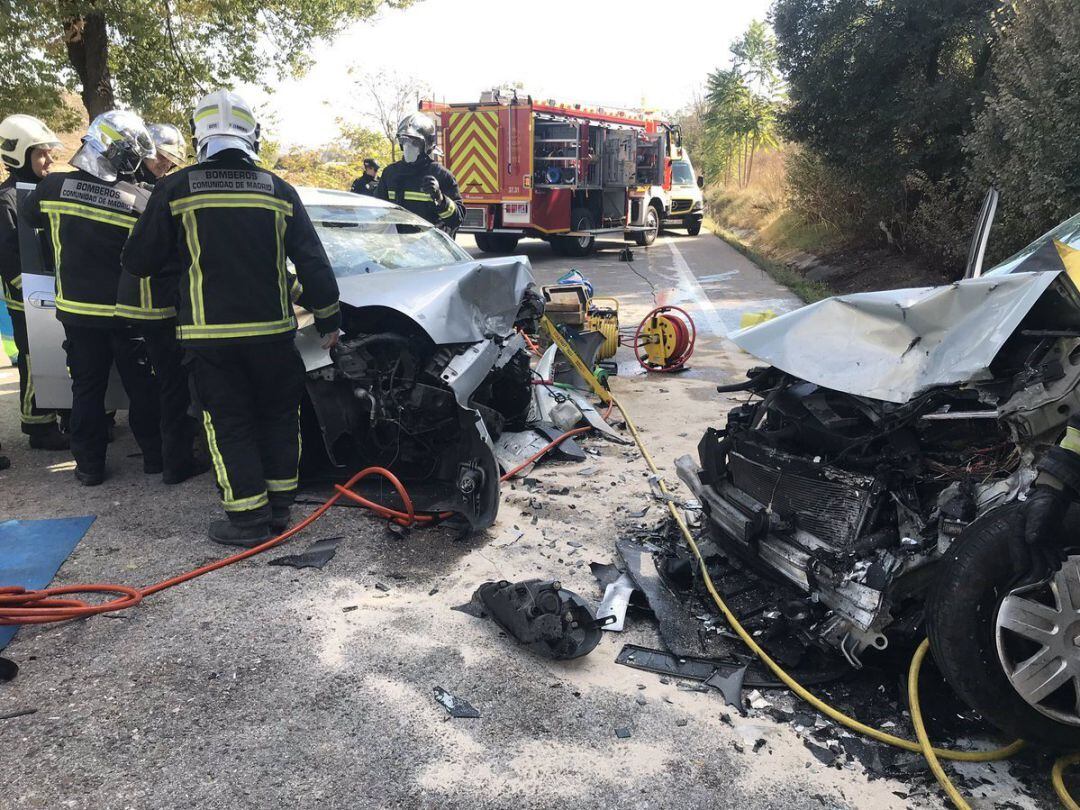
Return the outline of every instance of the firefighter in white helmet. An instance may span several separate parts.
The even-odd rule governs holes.
[[[56,317],[65,327],[67,362],[72,377],[71,450],[76,462],[75,478],[85,486],[96,486],[104,481],[109,425],[104,402],[114,361],[129,400],[128,423],[141,450],[144,473],[159,474],[162,468],[157,386],[137,332],[116,318],[116,294],[121,268],[121,252],[147,196],[132,182],[141,162],[155,154],[153,143],[140,117],[128,111],[112,111],[96,116],[72,161],[75,172],[49,174],[24,201],[19,212],[33,228],[45,229],[56,274]]]
[[[433,160],[436,150],[436,135],[434,121],[425,113],[415,112],[403,119],[398,126],[397,138],[402,150],[402,159],[387,166],[378,182],[375,196],[398,204],[451,234],[460,226],[465,211],[455,176],[447,169]]]
[[[327,349],[335,345],[341,318],[336,280],[320,239],[294,187],[255,163],[261,132],[251,107],[237,94],[223,90],[205,96],[197,105],[191,120],[198,161],[159,180],[124,252],[124,268],[136,276],[152,278],[163,273],[177,253],[184,271],[179,283],[178,334],[191,375],[193,399],[199,408],[227,520],[212,521],[208,533],[213,542],[249,546],[261,543],[287,526],[298,482],[300,443],[299,409],[305,386],[304,364],[293,342],[296,326],[286,261],[291,259],[304,294],[299,302],[310,310]]]
[[[156,123],[146,126],[157,152],[153,158],[144,159],[136,176],[137,181],[153,186],[161,178],[187,161],[187,145],[184,136],[176,126],[164,123]]]
[[[21,286],[21,262],[18,237],[17,183],[36,185],[48,174],[53,162],[53,151],[61,145],[55,134],[41,121],[31,116],[17,114],[6,117],[0,124],[0,159],[9,173],[0,186],[0,291],[12,320],[14,340],[18,351],[19,395],[19,409],[22,432],[28,436],[31,449],[64,450],[68,448],[68,437],[58,429],[57,413],[37,408],[31,376],[31,367]],[[7,465],[0,459],[0,469]]]

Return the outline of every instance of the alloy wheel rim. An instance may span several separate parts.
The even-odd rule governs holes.
[[[1012,687],[1024,701],[1042,714],[1067,725],[1080,727],[1080,556],[1071,556],[1048,581],[1014,589],[1002,601],[995,618],[996,642],[999,660]]]

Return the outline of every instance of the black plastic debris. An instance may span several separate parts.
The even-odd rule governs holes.
[[[456,608],[471,615],[492,618],[502,629],[535,652],[554,659],[570,659],[584,656],[595,648],[601,637],[601,629],[610,619],[597,620],[587,602],[574,592],[563,589],[558,581],[533,579],[515,583],[504,581],[486,582],[477,589],[470,604]]]
[[[19,671],[18,665],[13,661],[6,658],[0,657],[0,681],[9,681],[14,679],[17,675]]]
[[[742,691],[748,667],[744,665],[735,669],[718,669],[704,681],[705,685],[710,686],[720,691],[727,705],[737,708],[741,711],[743,707]]]
[[[37,713],[38,709],[36,708],[25,709],[15,710],[4,713],[0,713],[0,721],[18,718],[20,717],[29,716]]]
[[[481,713],[467,701],[461,698],[455,696],[438,685],[433,688],[435,700],[442,705],[452,718],[479,718]]]
[[[629,728],[624,727],[620,727],[615,729],[615,734],[617,738],[622,739],[627,739],[631,737],[631,732]]]
[[[575,441],[573,436],[564,440],[549,452],[549,457],[553,460],[561,460],[578,462],[586,460],[586,455],[583,449]],[[535,430],[545,436],[551,442],[559,438],[564,432],[552,424],[541,422],[535,426]]]
[[[748,668],[744,662],[735,662],[718,659],[708,659],[689,656],[676,656],[665,651],[651,649],[631,644],[625,644],[616,658],[616,663],[642,670],[664,675],[669,675],[701,682],[706,682],[718,673],[729,675]],[[753,687],[764,688],[783,688],[783,684],[776,679],[757,676],[751,671],[745,671],[743,675],[743,684]],[[709,686],[719,688],[715,682]],[[704,687],[700,691],[709,691]]]
[[[270,560],[268,565],[301,568],[310,567],[320,569],[326,565],[334,556],[337,548],[344,536],[337,536],[320,539],[303,552],[296,554],[284,555]]]

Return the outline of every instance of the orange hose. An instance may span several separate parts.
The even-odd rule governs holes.
[[[308,516],[291,528],[259,545],[141,589],[115,584],[83,584],[28,591],[20,587],[0,587],[0,626],[57,623],[122,610],[136,606],[146,597],[261,553],[278,545],[302,531],[320,518],[343,496],[402,526],[429,525],[451,516],[451,512],[432,514],[417,513],[406,489],[400,480],[386,468],[373,466],[364,469],[354,475],[343,485],[335,485],[336,492]],[[370,475],[378,475],[390,481],[404,505],[405,511],[396,510],[358,495],[351,488]],[[586,432],[590,428],[579,428],[562,434],[523,463],[500,478],[503,482],[568,438]],[[75,594],[114,593],[116,598],[97,604],[91,604],[79,599],[57,598]],[[610,415],[612,408],[610,404],[604,418]]]

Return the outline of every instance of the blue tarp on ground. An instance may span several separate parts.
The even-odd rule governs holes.
[[[0,522],[0,586],[18,586],[28,589],[40,589],[48,586],[58,570],[93,523],[95,515],[67,518],[36,520],[11,520]],[[0,627],[0,651],[10,642],[18,628],[13,626]]]

